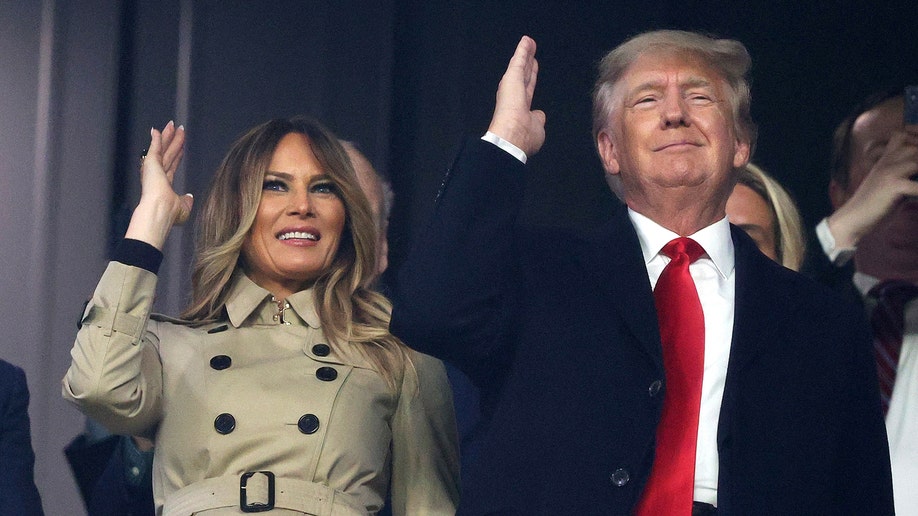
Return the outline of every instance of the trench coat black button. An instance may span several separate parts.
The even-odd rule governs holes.
[[[228,325],[223,325],[216,327],[212,328],[207,331],[208,334],[213,334],[222,332],[227,330],[228,329]]]
[[[217,432],[224,435],[232,432],[235,428],[235,418],[231,414],[227,413],[222,413],[215,418],[214,422],[214,426]]]
[[[316,371],[316,375],[319,380],[326,381],[334,381],[337,377],[338,373],[334,368],[330,367],[321,367]]]
[[[659,379],[651,383],[648,390],[650,397],[655,397],[660,391],[662,387],[662,383]]]
[[[326,344],[317,344],[312,347],[312,352],[317,356],[324,357],[330,355],[330,347]]]
[[[232,363],[231,357],[224,355],[217,355],[212,357],[210,361],[210,366],[217,371],[226,369],[230,367]]]
[[[626,469],[620,468],[615,470],[610,478],[613,484],[618,487],[622,487],[626,485],[630,480],[630,474]]]
[[[318,430],[320,425],[318,417],[313,414],[304,414],[298,421],[297,425],[300,431],[304,434],[313,434]]]

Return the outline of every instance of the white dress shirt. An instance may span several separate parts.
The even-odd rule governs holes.
[[[707,253],[690,265],[689,270],[696,286],[704,315],[705,325],[704,368],[696,454],[694,500],[717,506],[717,486],[719,466],[717,444],[717,431],[733,333],[735,290],[735,254],[728,221],[725,218],[689,236],[701,246]],[[659,252],[671,240],[680,236],[629,208],[629,215],[638,234],[651,284],[655,286],[659,277],[670,258]]]

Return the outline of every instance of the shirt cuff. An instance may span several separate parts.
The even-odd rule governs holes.
[[[163,258],[163,253],[148,243],[138,240],[127,238],[123,238],[117,246],[113,254],[112,260],[117,261],[126,265],[142,268],[152,273],[157,274]]]
[[[856,251],[856,247],[837,248],[835,239],[830,230],[827,222],[827,218],[823,218],[816,227],[816,235],[824,253],[833,264],[840,267],[846,265],[851,259]]]
[[[511,155],[524,164],[527,162],[527,157],[524,151],[523,151],[513,144],[506,140],[489,131],[480,138],[483,140],[493,144]]]

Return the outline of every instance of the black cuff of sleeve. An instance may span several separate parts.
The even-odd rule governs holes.
[[[163,258],[163,253],[150,244],[139,240],[124,238],[119,243],[114,251],[112,259],[126,265],[140,267],[153,273],[157,274]]]

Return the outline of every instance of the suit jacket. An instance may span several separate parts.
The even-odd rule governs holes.
[[[40,497],[34,481],[34,454],[31,443],[28,409],[29,393],[24,372],[19,368],[0,359],[0,472],[0,515],[43,515]]]
[[[416,243],[395,284],[392,330],[410,345],[460,366],[480,388],[488,427],[479,458],[466,477],[459,514],[629,514],[641,494],[650,471],[665,387],[660,341],[652,292],[637,236],[624,206],[619,206],[606,226],[581,237],[562,232],[518,230],[514,225],[522,196],[525,166],[491,144],[477,140],[467,143],[445,179],[431,224]],[[719,464],[718,507],[721,514],[892,514],[892,494],[886,438],[869,350],[869,334],[861,313],[809,279],[781,267],[762,255],[740,229],[732,228],[736,252],[735,326],[718,431]]]
[[[132,485],[126,477],[125,471],[130,462],[125,456],[125,446],[132,446],[129,436],[112,435],[100,441],[92,442],[85,433],[74,438],[65,449],[65,454],[79,488],[89,516],[103,516],[113,514],[124,516],[150,516],[155,515],[151,474],[149,470],[143,472],[143,477],[138,486]]]

